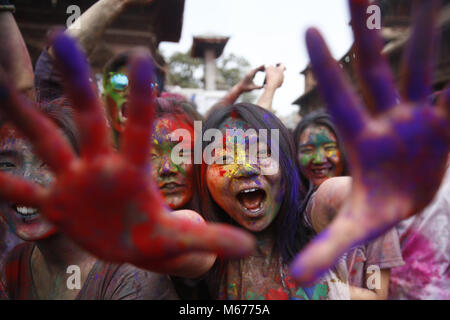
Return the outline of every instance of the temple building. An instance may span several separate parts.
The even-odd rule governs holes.
[[[90,58],[91,66],[96,73],[100,73],[105,63],[116,54],[138,46],[148,47],[157,64],[164,68],[166,63],[158,50],[159,44],[164,41],[178,42],[181,36],[185,0],[156,0],[149,5],[130,7],[116,19],[112,25],[108,27]],[[97,1],[95,0],[76,1],[68,0],[42,0],[38,1],[26,0],[15,0],[16,11],[15,17],[24,38],[34,64],[46,43],[48,31],[56,27],[65,28],[68,20],[72,14],[67,8],[75,4],[84,12]]]
[[[190,52],[191,57],[201,59],[204,67],[203,78],[204,88],[182,88],[178,86],[167,87],[172,92],[182,94],[195,104],[199,113],[205,115],[211,107],[224,97],[230,88],[225,82],[220,72],[217,72],[217,59],[221,57],[226,45],[230,38],[226,36],[211,34],[193,36],[193,43]]]
[[[387,56],[393,71],[395,79],[397,83],[401,83],[400,66],[403,55],[403,50],[409,38],[409,33],[411,18],[412,1],[408,0],[378,0],[377,3],[380,7],[381,11],[382,28],[381,33],[385,43],[383,50],[383,54]],[[441,10],[438,25],[441,29],[441,36],[439,46],[439,54],[434,74],[433,85],[433,89],[436,91],[442,90],[450,80],[450,0],[443,0],[443,6]],[[320,96],[310,64],[301,73],[305,78],[305,83],[304,92],[293,104],[300,106],[299,113],[303,116],[316,109],[325,107],[324,103]],[[354,69],[354,64],[356,57],[353,46],[349,50],[339,61],[340,65],[346,72],[357,89],[359,90]]]

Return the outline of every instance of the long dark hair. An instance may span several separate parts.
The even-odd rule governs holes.
[[[302,200],[299,191],[300,183],[295,160],[295,150],[291,134],[278,118],[272,113],[256,105],[245,103],[219,108],[207,118],[203,126],[203,132],[209,129],[217,129],[228,117],[237,116],[244,120],[255,130],[264,129],[268,130],[279,129],[279,167],[281,171],[281,182],[284,194],[277,216],[273,222],[274,226],[275,250],[280,253],[284,263],[288,264],[299,250],[306,244],[308,238],[301,220]],[[205,174],[207,165],[203,162],[199,171],[197,166],[197,177],[199,181],[203,215],[207,221],[226,223],[238,226],[230,217],[212,198],[207,187]],[[214,296],[217,292],[222,273],[226,266],[226,261],[219,261],[211,272],[210,281],[211,290]],[[206,148],[207,142],[202,142],[202,150]],[[270,138],[268,144],[271,149]]]
[[[72,107],[70,102],[65,98],[59,98],[53,100],[49,102],[43,102],[36,105],[36,108],[45,116],[53,121],[53,123],[57,125],[57,127],[63,131],[66,137],[76,153],[78,155],[80,150],[79,135],[78,130],[75,124],[74,119],[75,110]],[[8,121],[4,116],[0,115],[0,128]]]
[[[302,119],[296,127],[293,133],[295,148],[295,158],[297,163],[299,176],[300,176],[301,187],[301,191],[303,195],[303,198],[308,198],[316,188],[312,184],[302,173],[300,169],[300,164],[298,161],[299,147],[299,142],[301,134],[310,126],[324,126],[328,128],[336,137],[341,156],[341,160],[343,164],[343,175],[348,175],[349,173],[341,138],[335,125],[332,121],[331,117],[325,110],[321,109],[320,110],[314,111],[310,113]]]

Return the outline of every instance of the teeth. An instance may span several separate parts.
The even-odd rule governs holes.
[[[253,188],[251,189],[243,190],[242,193],[248,193],[255,192],[259,189],[255,188]]]
[[[17,206],[16,209],[20,214],[25,215],[32,215],[36,213],[38,209],[32,208],[21,206]]]

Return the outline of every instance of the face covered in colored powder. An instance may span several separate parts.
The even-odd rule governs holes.
[[[166,202],[172,209],[180,209],[190,201],[193,195],[194,184],[193,172],[192,155],[193,141],[190,139],[194,137],[193,128],[183,119],[178,119],[177,117],[166,115],[155,120],[152,138],[152,152],[151,156],[152,172],[153,179],[157,182],[158,187]],[[183,129],[190,134],[184,134],[182,139],[174,138],[174,131],[177,129]],[[173,149],[175,147],[179,148],[179,152]],[[188,161],[182,161],[182,158],[191,160]]]
[[[281,170],[277,169],[275,174],[263,176],[262,171],[271,167],[280,168],[278,162],[270,156],[270,149],[266,142],[259,142],[256,132],[247,134],[250,125],[242,119],[235,117],[225,119],[220,128],[224,137],[223,146],[215,146],[213,158],[214,162],[206,168],[206,180],[208,189],[214,201],[230,216],[243,227],[254,232],[258,232],[267,228],[275,218],[279,210],[282,200]],[[251,160],[249,153],[252,144],[257,144],[257,160]],[[226,135],[226,129],[241,129],[230,135]],[[229,142],[234,140],[234,144]]]
[[[50,185],[53,176],[46,164],[39,159],[33,152],[31,145],[24,139],[20,135],[14,128],[8,125],[4,125],[0,130],[0,170],[6,173],[15,175],[46,187]],[[36,208],[25,207],[19,203],[15,203],[0,201],[0,214],[13,232],[22,239],[28,241],[36,241],[47,237],[56,232],[54,227],[44,219]]]
[[[112,72],[107,75],[107,80],[105,85],[104,92],[107,102],[108,113],[114,130],[120,133],[124,131],[128,108],[129,87],[128,68],[125,65],[116,72]],[[156,82],[154,83],[150,83],[149,85],[156,89],[160,88]]]
[[[327,179],[332,177],[339,176],[343,173],[343,166],[336,136],[327,126],[308,126],[301,134],[298,142],[299,146],[298,160],[300,164],[301,173],[316,186],[318,186]]]

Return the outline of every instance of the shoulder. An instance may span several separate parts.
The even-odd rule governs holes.
[[[397,231],[394,227],[386,232],[382,235],[372,241],[368,242],[365,247],[366,247],[367,263],[369,265],[376,265],[382,269],[388,269],[399,266],[404,265],[404,263],[400,246],[400,242]]]
[[[352,180],[350,177],[337,177],[335,178],[331,178],[322,183],[318,188],[314,196],[311,200],[310,207],[310,219],[315,232],[319,233],[333,220],[339,209],[345,200],[350,195]]]

